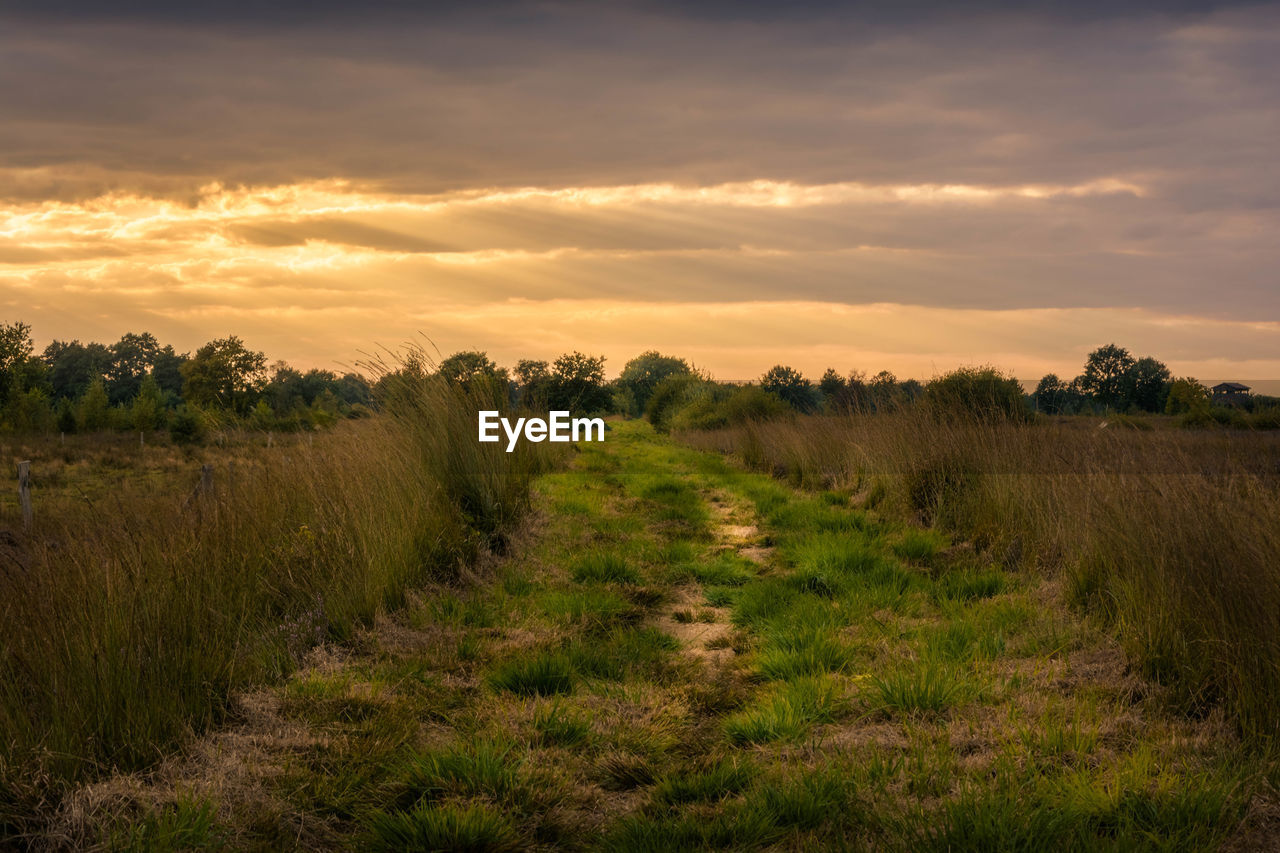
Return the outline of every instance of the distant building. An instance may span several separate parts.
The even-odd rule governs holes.
[[[1244,405],[1248,400],[1250,393],[1250,386],[1234,382],[1223,382],[1213,386],[1210,390],[1212,394],[1212,402],[1217,405],[1236,406]]]

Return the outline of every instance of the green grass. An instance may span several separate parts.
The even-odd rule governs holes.
[[[968,699],[971,691],[969,683],[955,669],[931,664],[901,669],[870,680],[874,690],[873,706],[890,714],[923,715],[939,714]]]
[[[835,820],[845,824],[862,822],[854,788],[845,771],[827,767],[801,768],[796,775],[758,784],[748,797],[748,805],[753,810],[767,815],[770,823],[777,827],[803,830],[814,829]]]
[[[582,713],[573,711],[566,704],[556,701],[539,704],[533,719],[533,726],[537,734],[537,742],[545,746],[576,747],[586,742],[590,735],[591,729],[589,720]]]
[[[946,536],[933,530],[914,528],[907,528],[901,535],[900,539],[892,545],[892,552],[901,559],[916,563],[928,564],[949,544]]]
[[[573,692],[576,679],[576,668],[569,656],[560,651],[542,651],[515,658],[499,665],[490,673],[489,682],[495,689],[508,691],[525,696],[548,696]]]
[[[270,694],[279,700],[257,706],[248,784],[225,786],[193,846],[208,838],[234,849],[782,849],[1211,849],[1234,831],[1270,764],[1223,734],[1219,721],[1182,717],[1158,689],[1124,668],[1123,656],[1105,630],[1058,604],[1033,571],[1002,572],[1002,556],[892,518],[892,493],[875,513],[858,510],[866,482],[811,495],[654,436],[645,424],[616,422],[605,445],[584,446],[569,468],[541,476],[534,487],[540,525],[525,540],[460,583],[431,585]],[[110,834],[84,836],[103,847],[157,816],[153,803],[174,800],[150,792],[117,808]],[[757,524],[758,564],[734,552],[740,539],[717,532],[720,524]],[[165,776],[129,783],[164,787]]]
[[[424,799],[435,801],[449,796],[458,797],[485,796],[498,803],[511,806],[522,791],[511,744],[485,742],[464,750],[450,750],[416,756],[409,764],[403,775],[403,791],[397,796],[401,805],[410,806]],[[523,805],[527,798],[521,796],[519,804]]]
[[[729,717],[724,724],[727,740],[736,745],[764,744],[779,741],[795,741],[805,735],[814,724],[834,722],[844,709],[845,703],[838,683],[828,678],[799,678],[784,683],[753,706]]]
[[[576,559],[571,570],[571,576],[577,583],[600,583],[639,584],[641,579],[638,573],[629,565],[624,557],[614,552],[598,550],[589,552]]]
[[[212,801],[183,797],[174,802],[157,808],[132,825],[112,832],[109,842],[110,849],[140,853],[144,851],[218,850],[227,847],[226,833],[216,825],[216,807]]]
[[[740,792],[746,787],[751,777],[750,769],[738,759],[721,759],[705,769],[668,776],[660,780],[653,789],[652,800],[655,804],[669,806],[695,802],[715,801]]]
[[[759,670],[765,677],[773,679],[790,679],[848,670],[854,659],[854,651],[846,641],[840,639],[831,627],[806,622],[788,624],[769,633],[766,647],[759,657]]]
[[[601,631],[638,618],[641,614],[634,604],[615,591],[605,588],[590,588],[550,591],[539,598],[545,612],[555,620],[569,626],[577,626],[589,631]]]
[[[410,811],[372,814],[367,822],[366,849],[377,851],[456,851],[470,853],[502,853],[523,849],[524,843],[510,820],[496,809],[480,804],[461,806],[450,804],[436,805],[424,801]]]
[[[943,575],[938,581],[935,587],[935,598],[940,600],[969,601],[992,597],[1000,594],[1006,589],[1007,583],[1005,574],[995,570],[984,570],[964,569]]]

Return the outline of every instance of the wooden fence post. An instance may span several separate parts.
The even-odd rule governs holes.
[[[199,490],[202,494],[207,494],[211,493],[213,486],[213,466],[210,464],[203,464],[201,471],[201,478]]]
[[[33,523],[33,512],[30,491],[30,461],[19,461],[18,466],[18,490],[24,528],[30,530]]]

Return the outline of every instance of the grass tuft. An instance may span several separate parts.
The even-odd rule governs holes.
[[[633,585],[641,582],[640,576],[621,555],[610,551],[598,550],[589,552],[576,560],[571,571],[572,579],[580,583],[613,583]]]
[[[505,853],[522,849],[524,845],[512,822],[497,810],[482,804],[463,806],[451,804],[436,805],[424,801],[410,811],[389,813],[383,812],[374,813],[367,820],[367,849],[378,851],[456,851],[470,853]]]
[[[558,651],[542,651],[526,657],[515,658],[497,666],[489,676],[489,682],[496,690],[503,690],[526,696],[548,696],[573,692],[575,678],[574,664],[567,655]]]

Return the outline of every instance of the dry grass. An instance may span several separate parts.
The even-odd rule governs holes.
[[[348,424],[322,435],[283,443],[252,442],[194,452],[88,440],[45,446],[38,466],[37,523],[32,533],[9,532],[0,557],[0,620],[6,635],[0,650],[0,837],[38,830],[34,816],[52,814],[68,784],[152,765],[195,732],[236,716],[231,692],[248,685],[278,680],[296,668],[308,649],[323,641],[348,642],[379,613],[401,606],[408,586],[455,573],[485,548],[500,544],[527,505],[530,479],[549,457],[528,447],[513,455],[472,440],[478,402],[465,391],[406,374],[388,415]],[[217,462],[211,490],[193,491],[204,461]]]
[[[1095,419],[1063,419],[1023,426],[1008,424],[941,424],[914,413],[890,416],[814,417],[681,435],[683,441],[697,448],[734,454],[749,466],[813,489],[839,489],[854,495],[856,504],[888,514],[904,515],[969,539],[1008,568],[1026,568],[1065,578],[1067,598],[1111,619],[1126,650],[1150,677],[1171,687],[1173,699],[1193,715],[1224,705],[1246,735],[1269,739],[1280,732],[1280,573],[1274,560],[1280,548],[1280,439],[1272,433],[1194,432],[1170,429],[1130,430]]]

